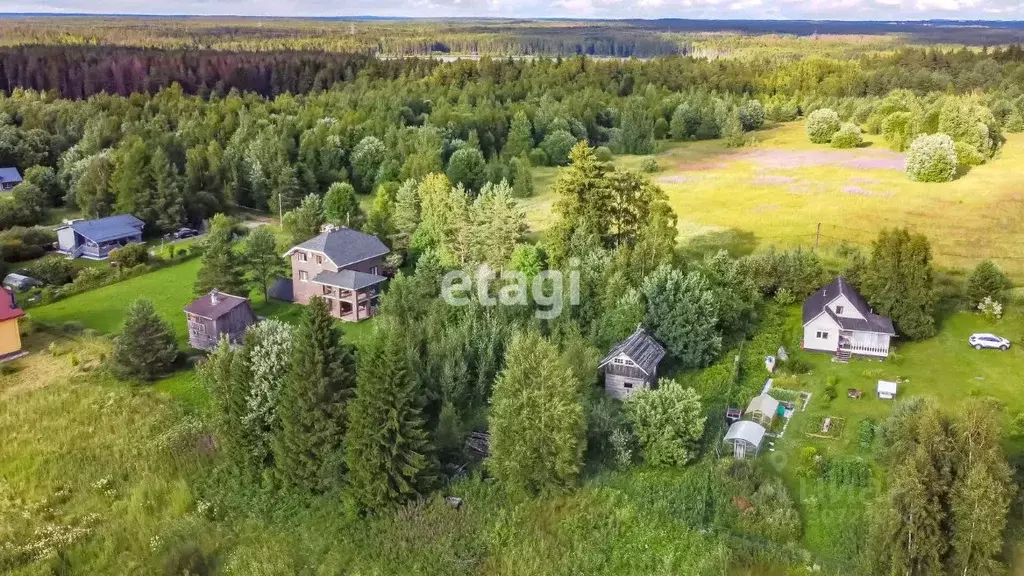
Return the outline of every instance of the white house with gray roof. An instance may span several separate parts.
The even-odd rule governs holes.
[[[383,274],[384,258],[390,251],[386,245],[375,236],[344,227],[327,226],[321,234],[288,250],[284,256],[289,259],[292,268],[291,299],[298,304],[308,304],[313,297],[318,296],[325,299],[333,316],[348,321],[359,321],[372,317],[375,313],[383,285],[387,279]]]
[[[624,400],[638,390],[651,387],[657,380],[657,370],[659,364],[666,354],[665,348],[656,340],[645,332],[641,325],[629,338],[614,346],[598,367],[605,373],[605,390],[608,395]]]
[[[842,277],[837,277],[834,281],[809,296],[803,304],[804,349],[831,353],[844,360],[853,355],[880,358],[888,357],[891,339],[896,335],[891,319],[874,313],[860,294]]]

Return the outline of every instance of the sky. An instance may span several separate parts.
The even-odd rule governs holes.
[[[179,0],[170,2],[150,0],[106,0],[98,3],[93,0],[0,0],[0,12],[231,15],[274,16],[355,16],[454,17],[669,18],[720,19],[918,20],[923,19],[1000,20],[1024,20],[1024,0],[375,0]]]

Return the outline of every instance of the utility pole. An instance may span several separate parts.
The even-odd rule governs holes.
[[[821,225],[820,221],[817,225],[816,229],[815,240],[814,250],[815,252],[818,248],[820,237]]]
[[[279,204],[279,224],[283,229],[283,204],[282,197],[279,192],[278,196]],[[820,228],[820,223],[819,226]]]

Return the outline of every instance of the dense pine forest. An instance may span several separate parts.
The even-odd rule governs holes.
[[[936,231],[903,223],[870,230],[871,240],[824,248],[820,222],[807,247],[757,245],[752,231],[698,224],[674,203],[724,174],[728,162],[751,162],[750,187],[771,186],[752,214],[767,223],[815,195],[858,203],[939,201],[910,210],[935,220],[1014,178],[1024,124],[1024,49],[1015,25],[743,22],[385,21],[28,18],[0,19],[0,167],[16,167],[25,180],[0,196],[0,272],[24,272],[45,284],[12,295],[27,313],[20,330],[29,354],[0,367],[0,569],[13,574],[506,574],[881,575],[1001,574],[1021,568],[1024,504],[1019,491],[1024,412],[1016,387],[1023,359],[1017,347],[982,352],[965,345],[970,331],[1022,334],[1021,298],[1005,271],[986,256],[959,268],[935,264]],[[357,229],[385,243],[387,284],[371,321],[342,324],[323,297],[304,305],[269,297],[276,279],[293,277],[286,251],[338,226]],[[800,303],[838,276],[864,296],[863,306],[891,319],[897,343],[888,358],[842,360],[805,350]],[[126,213],[143,221],[146,242],[114,250],[108,262],[75,262],[51,253],[60,221]],[[211,351],[188,350],[183,307],[213,291],[247,296],[262,321]],[[642,334],[665,349],[654,385],[622,400],[606,395],[600,364],[608,351]],[[739,457],[722,443],[728,411],[770,391],[784,405],[758,458]],[[458,271],[491,280],[454,305],[443,290]],[[991,219],[1018,226],[1016,188]],[[896,403],[874,397],[876,383],[892,379],[902,387]],[[721,186],[712,201],[727,208],[745,191]],[[838,165],[858,179],[824,187]],[[203,230],[201,238],[174,241],[183,225]],[[546,284],[549,270],[566,274],[566,287]],[[989,255],[1019,259],[1013,244]],[[802,172],[814,177],[814,188],[799,188]],[[947,191],[966,181],[970,194]]]

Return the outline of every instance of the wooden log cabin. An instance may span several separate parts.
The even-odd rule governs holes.
[[[252,310],[248,298],[226,294],[215,289],[194,301],[184,308],[188,325],[189,342],[191,347],[202,350],[210,350],[216,347],[222,337],[226,336],[231,343],[236,344],[241,342],[247,328],[259,320]]]
[[[639,325],[637,330],[628,338],[614,347],[598,366],[604,371],[606,393],[621,400],[627,398],[637,390],[649,388],[657,381],[657,368],[667,351]]]

